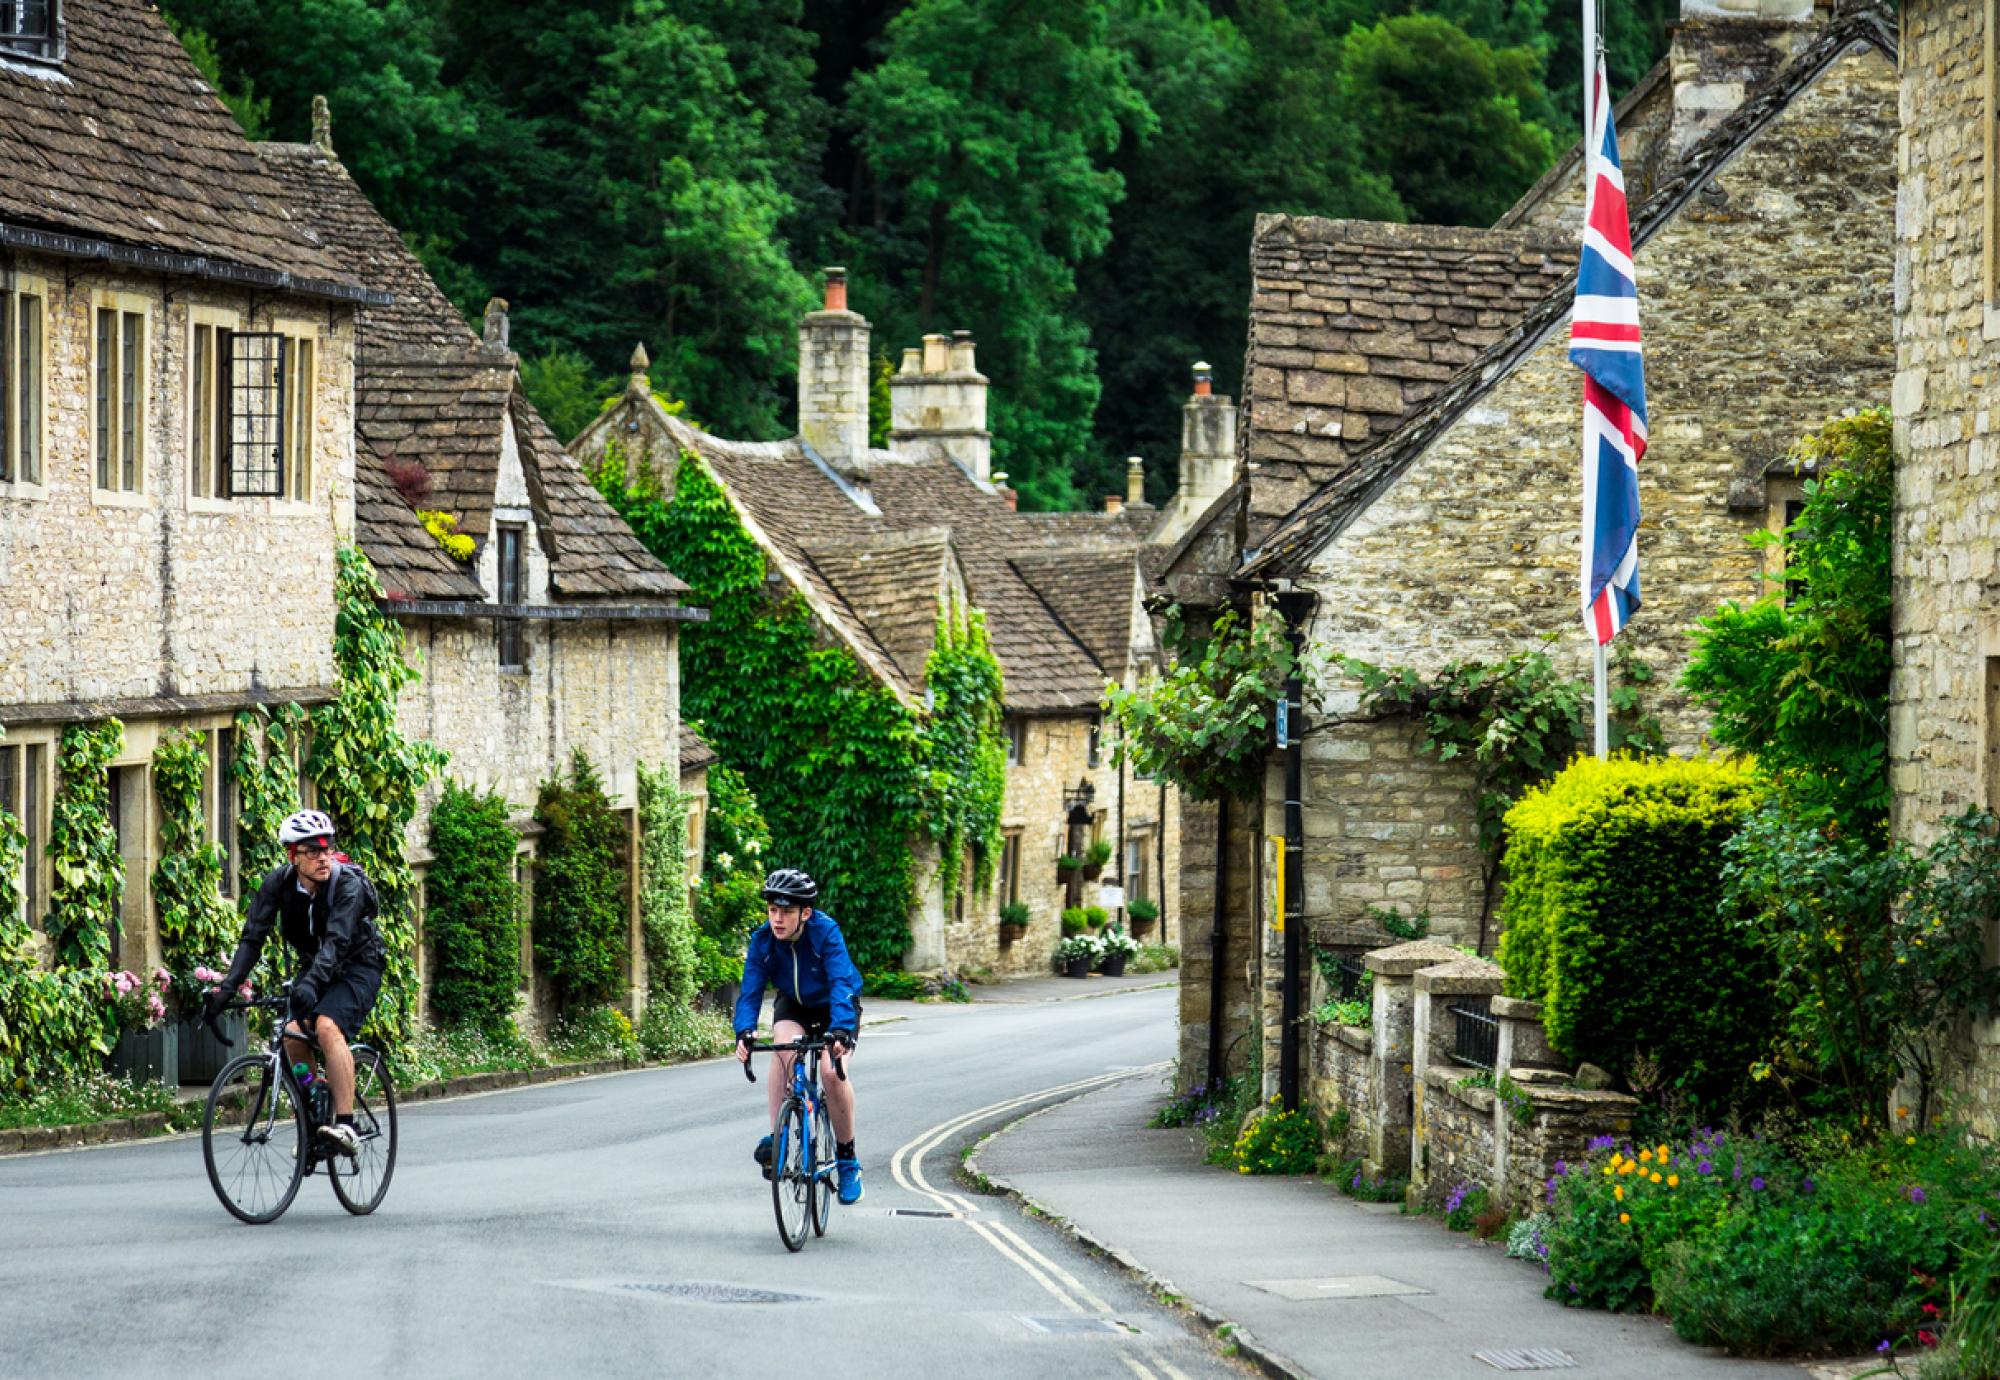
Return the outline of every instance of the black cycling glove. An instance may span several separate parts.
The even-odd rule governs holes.
[[[843,1028],[832,1028],[826,1031],[825,1038],[830,1044],[837,1044],[851,1051],[855,1044],[856,1038],[853,1031]]]

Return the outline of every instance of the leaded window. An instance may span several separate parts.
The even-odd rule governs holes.
[[[144,313],[100,306],[96,312],[94,340],[94,407],[97,488],[134,493],[140,489],[144,474],[145,453],[143,443],[146,333]]]
[[[288,338],[277,332],[228,332],[222,339],[222,384],[226,418],[223,444],[229,497],[284,496]]]
[[[496,528],[498,602],[504,606],[517,606],[523,602],[524,570],[523,527],[502,524]],[[499,621],[499,663],[502,669],[522,669],[525,665],[524,621],[517,617],[501,617]]]
[[[40,297],[28,292],[0,291],[0,482],[39,484],[42,478],[41,443],[43,396],[43,306]]]
[[[0,0],[0,53],[10,56],[51,61],[60,59],[60,0]]]

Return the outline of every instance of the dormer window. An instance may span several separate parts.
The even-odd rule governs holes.
[[[60,61],[60,0],[0,0],[0,56],[19,57],[48,62]]]

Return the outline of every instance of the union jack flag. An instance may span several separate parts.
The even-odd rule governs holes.
[[[1639,521],[1638,463],[1647,446],[1644,374],[1628,207],[1601,54],[1595,67],[1585,230],[1572,317],[1569,357],[1585,374],[1583,415],[1582,604],[1585,621],[1600,645],[1610,642],[1640,604],[1637,541]]]

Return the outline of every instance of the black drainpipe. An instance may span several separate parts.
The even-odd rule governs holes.
[[[1211,977],[1209,999],[1209,1037],[1207,1071],[1208,1086],[1212,1094],[1219,1094],[1226,1080],[1223,1065],[1223,1041],[1227,920],[1228,810],[1229,798],[1226,792],[1218,798],[1213,919],[1211,942]]]
[[[1302,799],[1303,753],[1303,683],[1298,669],[1304,652],[1304,624],[1309,601],[1299,596],[1286,594],[1278,599],[1292,653],[1293,673],[1285,680],[1286,734],[1279,746],[1284,750],[1285,844],[1282,873],[1285,900],[1280,1055],[1280,1097],[1286,1111],[1300,1106],[1302,993],[1304,974],[1303,820]]]

